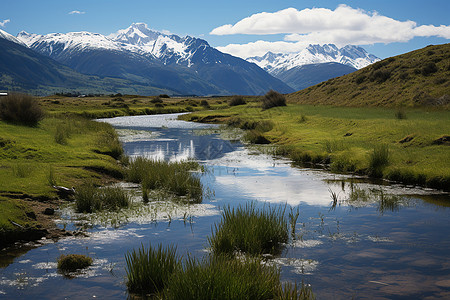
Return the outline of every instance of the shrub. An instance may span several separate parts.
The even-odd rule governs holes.
[[[275,91],[271,90],[270,91],[266,93],[264,97],[262,99],[262,108],[265,109],[269,109],[273,107],[284,106],[286,106],[286,100],[285,96]]]
[[[396,119],[402,120],[403,119],[407,119],[405,110],[401,107],[396,110],[395,115]]]
[[[363,83],[366,78],[366,76],[364,75],[358,75],[360,76],[356,77],[356,83],[359,84]]]
[[[94,260],[90,257],[84,255],[76,254],[70,254],[68,255],[61,255],[58,260],[57,265],[58,270],[59,270],[65,273],[68,272],[74,272],[92,265],[93,261]]]
[[[161,94],[157,97],[162,98],[170,98],[170,96],[166,94]]]
[[[12,94],[7,96],[0,99],[0,118],[4,120],[4,121],[21,124],[29,126],[35,126],[42,120],[44,116],[44,112],[40,106],[37,100],[32,97],[28,95],[18,94]]]
[[[207,100],[203,99],[204,100],[201,100],[200,104],[202,107],[209,108],[210,106],[210,105]]]
[[[370,75],[370,79],[371,81],[375,81],[378,83],[382,83],[388,79],[390,78],[391,74],[388,70],[378,70],[374,72]]]
[[[150,100],[150,102],[155,104],[158,103],[163,103],[163,101],[160,96],[155,97],[154,99]]]
[[[127,280],[126,285],[129,292],[143,294],[152,294],[161,293],[167,284],[171,275],[180,269],[180,265],[181,259],[177,256],[175,247],[169,246],[163,249],[162,245],[160,243],[157,249],[153,248],[151,245],[146,249],[142,244],[141,248],[137,251],[128,252],[125,257],[126,263],[126,268]]]
[[[222,219],[219,225],[215,225],[215,229],[212,237],[208,239],[212,251],[216,254],[232,254],[236,251],[241,251],[253,255],[258,255],[267,253],[272,254],[276,254],[280,252],[283,243],[288,242],[288,226],[284,216],[284,211],[281,207],[277,209],[268,207],[267,209],[257,210],[252,202],[244,207],[240,206],[236,208],[225,207],[222,215]]]
[[[430,74],[434,73],[438,71],[438,69],[435,63],[434,62],[430,62],[423,66],[421,70],[422,75],[427,76]]]
[[[245,105],[246,103],[245,99],[241,96],[234,96],[229,100],[228,105],[231,106]]]

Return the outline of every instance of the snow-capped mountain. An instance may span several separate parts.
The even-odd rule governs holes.
[[[380,59],[373,55],[366,52],[363,48],[351,45],[348,45],[339,49],[333,44],[327,44],[323,45],[311,45],[297,53],[277,54],[269,52],[261,57],[251,57],[246,60],[255,63],[270,73],[275,76],[278,74],[299,66],[313,64],[334,62],[339,63],[359,69],[380,60]]]
[[[0,29],[0,38],[8,40],[21,45],[25,45],[22,41],[10,34]]]
[[[42,54],[46,55],[83,73],[104,76],[115,76],[174,90],[181,93],[204,95],[209,94],[262,94],[271,89],[284,93],[294,91],[281,81],[271,76],[257,66],[242,59],[223,53],[212,47],[204,40],[188,36],[182,37],[175,35],[169,35],[151,30],[143,23],[134,23],[128,28],[107,36],[86,32],[58,33],[43,35],[37,35],[24,32],[19,33],[17,38],[34,50]]]

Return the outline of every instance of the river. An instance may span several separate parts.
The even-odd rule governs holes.
[[[282,280],[310,284],[317,299],[401,299],[424,298],[429,299],[450,298],[450,195],[435,190],[386,183],[374,184],[363,178],[332,174],[327,171],[294,167],[289,160],[262,153],[255,149],[242,145],[233,132],[226,134],[217,126],[178,121],[177,114],[167,115],[123,117],[100,120],[111,124],[117,129],[127,155],[131,157],[141,156],[169,160],[196,159],[206,167],[201,179],[208,192],[201,204],[183,206],[164,201],[154,202],[117,213],[86,215],[75,214],[69,205],[60,209],[59,226],[72,230],[82,229],[86,236],[68,237],[55,242],[46,239],[0,253],[0,299],[126,299],[125,275],[125,253],[148,243],[175,244],[180,254],[190,254],[199,258],[207,253],[207,237],[211,235],[211,227],[220,221],[221,208],[226,205],[235,206],[252,202],[260,206],[268,205],[273,206],[282,205],[299,212],[294,234],[281,255],[272,261],[281,268]],[[60,255],[70,253],[87,254],[94,258],[94,265],[71,279],[57,273],[56,262]],[[139,186],[122,184],[134,194],[135,201],[140,201]]]

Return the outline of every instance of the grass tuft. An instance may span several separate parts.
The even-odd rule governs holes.
[[[169,287],[164,295],[166,299],[274,299],[279,289],[279,273],[275,267],[263,265],[259,259],[246,259],[243,261],[222,256],[211,256],[201,261],[192,258],[188,258],[182,271],[174,273],[170,281]]]
[[[389,149],[387,145],[385,144],[381,144],[376,146],[375,146],[373,150],[370,154],[369,161],[369,175],[373,177],[382,177],[384,168],[389,165]]]
[[[91,183],[86,183],[76,189],[75,196],[76,212],[90,213],[107,209],[116,210],[120,208],[129,207],[131,201],[129,196],[126,191],[125,191],[119,187],[113,187],[97,188]]]
[[[129,292],[143,294],[154,294],[162,292],[166,286],[171,275],[180,269],[180,264],[181,260],[176,253],[176,247],[170,246],[164,249],[161,244],[156,248],[154,248],[150,245],[147,249],[143,245],[138,250],[134,250],[126,254],[126,266],[127,280],[126,284]]]
[[[92,265],[93,261],[93,259],[92,258],[85,255],[77,254],[70,254],[68,255],[61,255],[58,260],[57,265],[58,270],[62,271],[63,273],[70,272],[74,272],[78,270],[86,268]]]
[[[244,207],[240,206],[236,208],[225,207],[222,215],[222,219],[220,223],[215,225],[215,229],[212,237],[208,239],[212,251],[216,254],[226,254],[231,255],[236,251],[240,251],[251,255],[272,254],[277,254],[281,251],[283,244],[288,241],[288,227],[287,222],[284,216],[285,208],[273,208],[269,207],[258,210],[252,202]]]
[[[192,172],[192,170],[198,170],[201,166],[196,162],[192,161],[170,162],[150,159],[139,157],[131,161],[127,170],[127,179],[133,182],[142,184],[144,190],[151,190],[158,189],[166,191],[177,196],[187,197],[190,202],[200,203],[203,198],[203,186],[198,175]]]

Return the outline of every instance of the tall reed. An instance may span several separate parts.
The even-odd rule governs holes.
[[[210,246],[214,253],[219,254],[232,254],[236,251],[241,251],[252,255],[269,254],[276,254],[280,252],[284,243],[288,242],[288,226],[285,217],[285,207],[280,207],[276,208],[266,207],[262,209],[257,209],[253,203],[244,206],[240,206],[236,208],[225,207],[222,215],[222,219],[220,223],[215,225],[214,231],[212,237],[208,238]]]
[[[203,186],[198,175],[192,172],[192,170],[199,169],[200,165],[193,161],[169,162],[138,157],[131,162],[127,170],[127,179],[133,182],[142,184],[144,190],[148,190],[161,189],[171,193],[177,196],[186,196],[191,202],[200,203],[203,198]]]
[[[369,175],[375,177],[382,177],[384,168],[389,165],[389,147],[385,144],[382,144],[375,146],[369,157]]]
[[[165,299],[238,299],[272,299],[276,296],[280,286],[278,270],[274,267],[263,265],[259,259],[246,259],[243,261],[222,256],[211,256],[201,261],[192,258],[188,258],[184,266],[183,271],[174,273],[170,281],[169,286],[164,295]]]
[[[163,248],[161,244],[156,248],[152,247],[151,245],[146,249],[143,244],[137,251],[135,250],[127,253],[125,257],[126,261],[126,268],[127,280],[126,284],[129,292],[133,293],[146,294],[144,295],[161,293],[168,283],[170,276],[174,273],[180,270],[181,265],[180,264],[181,260],[176,253],[176,247],[170,246]]]
[[[107,209],[116,210],[120,208],[127,207],[130,205],[131,201],[130,197],[127,192],[119,187],[113,187],[97,188],[91,183],[86,183],[76,189],[75,196],[75,201],[76,211],[79,212],[90,213]]]

